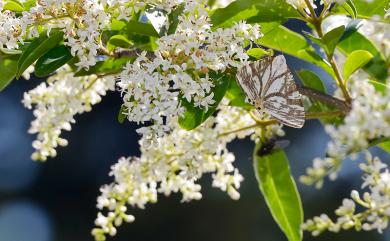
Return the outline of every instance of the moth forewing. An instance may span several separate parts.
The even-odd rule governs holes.
[[[243,67],[238,71],[237,76],[238,83],[245,93],[250,101],[261,114],[263,109],[272,117],[284,124],[291,127],[298,128],[302,128],[305,121],[305,115],[302,98],[294,81],[291,72],[288,67],[284,55],[280,55],[275,57],[267,57],[259,61],[247,65]]]

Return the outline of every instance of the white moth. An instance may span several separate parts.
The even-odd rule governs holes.
[[[254,62],[243,67],[237,72],[237,79],[239,84],[247,96],[247,101],[253,105],[260,112],[265,111],[272,117],[281,122],[281,123],[294,128],[302,128],[305,121],[305,115],[302,98],[294,81],[291,72],[287,66],[285,57],[282,55],[274,57],[267,57],[259,61]]]

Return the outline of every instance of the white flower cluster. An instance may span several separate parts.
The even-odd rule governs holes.
[[[381,233],[388,225],[390,214],[390,173],[388,167],[377,157],[373,158],[368,151],[366,155],[367,162],[360,165],[360,168],[364,171],[362,188],[368,188],[368,192],[364,192],[361,196],[358,191],[353,190],[351,194],[351,199],[344,199],[342,205],[335,212],[338,217],[338,219],[334,222],[325,214],[310,219],[303,225],[303,229],[311,231],[313,235],[318,235],[327,230],[333,232],[338,232],[342,229],[348,229],[355,228],[358,232],[362,229],[368,231],[377,229],[376,230]],[[357,213],[356,206],[359,205],[364,209],[361,211]]]
[[[67,141],[60,137],[62,130],[71,130],[71,123],[75,123],[74,116],[91,110],[91,106],[101,101],[101,96],[105,95],[107,90],[114,90],[115,85],[115,81],[113,77],[108,77],[100,78],[94,75],[83,77],[73,77],[73,73],[69,67],[66,66],[58,70],[56,74],[48,78],[46,83],[42,83],[32,90],[24,94],[23,104],[30,109],[34,108],[33,114],[36,118],[32,123],[28,133],[34,134],[38,133],[37,138],[33,143],[33,147],[37,150],[32,155],[32,159],[37,160],[45,161],[48,157],[52,157],[56,156],[56,146],[67,146]]]
[[[310,185],[315,184],[318,189],[322,186],[324,177],[329,176],[330,180],[335,180],[343,159],[347,156],[361,151],[369,147],[369,142],[382,137],[390,137],[389,126],[390,128],[390,105],[388,104],[390,100],[389,84],[385,96],[378,92],[374,88],[369,82],[369,76],[363,71],[359,71],[351,77],[349,83],[353,100],[351,112],[346,117],[343,124],[336,128],[331,125],[326,126],[327,133],[331,136],[333,141],[328,144],[327,153],[327,158],[315,158],[313,162],[313,167],[307,168],[307,175],[301,177],[301,182]],[[372,40],[381,51],[387,59],[390,59],[390,30],[386,23],[380,23],[372,21],[364,21],[358,31]],[[341,25],[347,25],[351,20],[350,18],[340,15],[328,17],[323,24],[324,31],[327,32]],[[344,62],[345,58],[340,52],[336,52],[335,54],[340,63]],[[340,91],[337,92],[338,97],[342,97]]]
[[[24,19],[18,18],[15,13],[8,10],[3,10],[4,5],[4,1],[0,1],[0,48],[13,49],[18,49],[19,45],[18,44],[19,42],[23,43],[23,37],[26,33],[26,24]]]
[[[351,110],[345,118],[344,123],[336,127],[332,125],[326,125],[325,130],[331,136],[332,140],[328,145],[327,150],[327,158],[323,159],[315,158],[313,167],[307,169],[307,176],[300,177],[302,182],[309,185],[314,184],[321,188],[324,176],[330,175],[331,179],[335,179],[342,160],[349,155],[357,153],[369,147],[371,142],[381,138],[390,138],[390,86],[388,87],[385,95],[375,90],[374,86],[366,80],[361,79],[350,83],[351,94],[353,99]]]
[[[80,67],[87,68],[96,64],[96,57],[100,48],[99,39],[102,30],[106,27],[109,22],[109,16],[104,10],[104,6],[101,1],[93,0],[68,0],[64,1],[42,0],[37,2],[36,5],[27,11],[22,12],[21,16],[16,16],[15,13],[8,11],[2,11],[0,14],[0,47],[10,49],[19,49],[19,43],[23,43],[23,38],[36,37],[39,35],[38,29],[43,27],[47,29],[58,28],[64,32],[65,44],[69,46],[73,55],[79,57],[79,63],[75,64]]]
[[[230,67],[239,67],[249,58],[244,49],[249,42],[258,39],[261,35],[258,24],[254,26],[240,22],[230,28],[212,31],[208,13],[201,1],[187,1],[185,5],[184,12],[179,18],[179,23],[175,33],[161,38],[157,41],[158,49],[155,53],[155,57],[150,59],[144,54],[138,57],[134,64],[128,64],[120,76],[119,86],[124,95],[124,104],[128,120],[142,123],[151,121],[152,125],[138,130],[139,133],[149,137],[144,140],[151,144],[156,142],[158,137],[162,137],[168,128],[169,119],[179,115],[184,112],[180,105],[180,97],[191,103],[206,110],[209,106],[215,103],[213,99],[214,95],[211,91],[214,85],[213,80],[210,76],[212,72],[224,71]]]
[[[68,0],[64,1],[43,0],[37,1],[37,5],[30,9],[29,13],[33,23],[38,23],[38,26],[46,25],[49,29],[54,28],[58,28],[63,29],[64,32],[65,44],[71,48],[71,55],[78,56],[79,61],[76,65],[83,68],[87,68],[96,64],[96,57],[100,48],[99,41],[101,30],[105,28],[109,21],[109,15],[105,13],[104,6],[101,1],[93,0]],[[51,21],[48,19],[54,19]]]
[[[126,212],[128,206],[140,208],[144,208],[146,204],[157,202],[158,192],[167,196],[173,193],[181,192],[183,202],[201,199],[201,186],[196,183],[205,173],[212,173],[213,186],[227,192],[232,199],[238,199],[240,195],[237,190],[243,178],[233,164],[235,156],[227,150],[226,144],[237,137],[242,138],[249,135],[271,136],[277,134],[283,134],[280,125],[270,126],[264,129],[265,133],[260,133],[262,129],[257,130],[251,129],[230,133],[230,131],[256,124],[248,112],[240,108],[222,106],[217,118],[210,118],[200,127],[192,131],[186,131],[177,126],[177,119],[169,123],[172,127],[172,132],[161,139],[160,147],[146,147],[141,145],[141,157],[121,158],[118,163],[113,166],[110,175],[114,176],[115,182],[101,188],[101,195],[98,199],[97,207],[108,211],[107,216],[99,212],[96,222],[97,227],[92,232],[96,240],[105,240],[106,234],[115,235],[117,226],[121,225],[122,221],[132,222],[135,218]]]

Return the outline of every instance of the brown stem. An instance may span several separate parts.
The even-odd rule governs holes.
[[[351,102],[352,102],[352,100],[349,93],[342,76],[340,73],[339,69],[337,66],[334,56],[332,55],[327,54],[327,58],[335,74],[336,79],[337,83],[342,91],[345,99],[345,100],[349,106]],[[312,15],[310,19],[307,20],[314,26],[317,33],[320,38],[323,38],[324,36],[322,29],[322,21],[325,14],[323,11],[320,16],[321,17],[317,17],[313,8],[311,5],[309,0],[305,0],[306,3]]]
[[[217,137],[221,137],[240,132],[258,127],[263,128],[267,126],[272,125],[278,124],[278,122],[275,118],[270,120],[261,121],[257,120],[255,124],[238,129],[230,131],[223,133],[222,133]],[[307,113],[305,117],[306,120],[310,120],[328,117],[335,117],[344,115],[344,112],[340,111],[336,111],[332,112],[325,112],[311,113]]]

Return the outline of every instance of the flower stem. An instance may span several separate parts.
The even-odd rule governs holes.
[[[335,74],[335,77],[338,85],[342,91],[344,97],[347,104],[348,104],[349,106],[352,101],[352,100],[349,93],[339,69],[337,65],[334,57],[333,54],[326,54],[328,61],[330,64]],[[306,20],[313,25],[318,35],[321,39],[325,36],[322,30],[322,22],[326,14],[327,9],[329,9],[325,5],[324,10],[318,18],[309,0],[305,0],[305,1],[310,12],[312,16]]]
[[[237,133],[259,127],[262,128],[272,125],[278,124],[278,121],[275,119],[264,120],[260,120],[256,119],[256,123],[242,128],[222,133],[217,137],[221,137],[226,136],[228,135]],[[334,117],[343,116],[345,113],[342,111],[335,111],[333,112],[319,112],[307,113],[305,118],[306,120],[321,119],[319,118]]]

